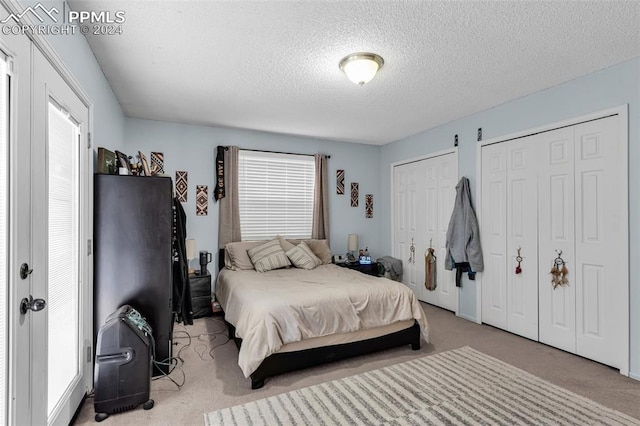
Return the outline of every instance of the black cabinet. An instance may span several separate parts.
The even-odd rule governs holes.
[[[140,312],[152,327],[155,344],[155,360],[160,361],[170,360],[172,354],[172,332],[174,320],[172,310],[173,275],[172,271],[173,205],[171,178],[165,177],[145,177],[96,174],[94,180],[94,344],[99,329],[110,314],[124,304],[129,304]],[[168,366],[161,366],[162,371],[168,373]],[[159,369],[153,368],[154,375],[160,375]]]
[[[208,272],[206,275],[197,275],[195,274],[189,275],[192,305],[193,318],[199,318],[213,315],[212,307],[211,288],[211,276]]]

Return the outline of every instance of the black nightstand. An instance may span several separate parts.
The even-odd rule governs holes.
[[[200,275],[190,274],[189,277],[192,303],[193,319],[197,318],[213,316],[211,292],[211,276],[208,272],[206,275]]]
[[[338,266],[343,267],[350,269],[356,270],[362,273],[374,276],[379,276],[378,271],[378,262],[373,262],[369,264],[362,264],[358,262],[349,263],[345,262],[340,263],[334,263]]]

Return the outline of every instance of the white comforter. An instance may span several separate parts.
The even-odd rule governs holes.
[[[418,321],[423,336],[428,343],[429,329],[425,314],[412,291],[403,284],[384,278],[374,277],[355,271],[329,264],[320,266],[311,271],[294,268],[259,273],[254,270],[233,271],[224,268],[217,277],[216,294],[225,312],[225,319],[236,327],[236,336],[243,339],[239,355],[239,365],[246,377],[256,370],[263,360],[285,344],[316,337],[339,333],[346,333],[379,327],[401,321],[413,319]]]

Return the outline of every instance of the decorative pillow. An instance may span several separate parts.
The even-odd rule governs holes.
[[[225,267],[232,270],[253,270],[254,266],[246,250],[256,247],[265,243],[265,241],[245,241],[243,242],[238,242],[228,243],[225,247]]]
[[[291,264],[280,244],[280,240],[276,238],[266,243],[250,249],[247,252],[255,268],[259,272],[264,272],[285,267],[292,265]]]
[[[288,251],[287,250],[286,254],[295,267],[304,269],[309,270],[313,269],[322,264],[322,261],[316,256],[305,242],[302,242]]]
[[[311,240],[305,240],[306,243],[316,256],[325,264],[330,264],[331,262],[332,254],[327,240],[325,239],[319,240],[313,239]]]
[[[278,236],[279,241],[282,248],[286,253],[288,251],[295,247],[300,242],[296,243],[291,242],[296,240],[288,240],[281,236]]]

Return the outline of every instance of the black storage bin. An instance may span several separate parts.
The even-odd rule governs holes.
[[[152,361],[152,349],[149,335],[139,327],[150,329],[146,322],[134,320],[140,315],[131,306],[125,305],[109,316],[106,322],[100,329],[98,333],[94,374],[94,406],[97,421],[102,421],[110,414],[130,410],[144,403],[144,408],[149,409],[153,407],[153,401],[149,398],[150,392]]]

